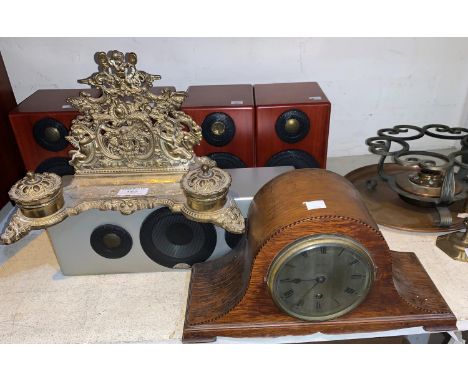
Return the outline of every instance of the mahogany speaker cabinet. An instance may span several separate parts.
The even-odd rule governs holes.
[[[291,165],[296,168],[315,167],[325,168],[326,164],[327,150],[331,104],[318,84],[314,82],[295,83],[257,84],[254,87],[256,109],[256,166],[268,166]]]
[[[191,116],[202,128],[203,139],[200,145],[195,148],[196,154],[200,156],[208,156],[217,162],[218,167],[226,169],[230,168],[255,167],[255,113],[253,91],[252,85],[208,85],[206,86],[190,86],[187,91],[188,95],[182,106],[182,110]]]
[[[8,192],[11,187],[18,179],[22,177],[24,173],[24,169],[21,158],[8,118],[8,114],[16,105],[16,100],[2,58],[0,54],[0,141],[2,145],[0,152],[0,163],[2,167],[2,175],[0,178],[0,208],[9,201]]]
[[[41,89],[31,95],[10,112],[9,117],[13,130],[26,170],[37,172],[52,172],[61,176],[74,174],[73,167],[69,165],[68,151],[73,148],[66,139],[72,121],[79,113],[66,101],[68,97],[77,97],[80,91],[89,91],[89,89]],[[153,87],[154,94],[160,94],[163,89],[176,90],[172,87]],[[96,92],[93,88],[90,93]]]

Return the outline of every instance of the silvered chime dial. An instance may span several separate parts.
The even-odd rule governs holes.
[[[289,315],[302,319],[312,321],[318,321],[327,320],[338,317],[356,308],[366,297],[370,289],[374,275],[374,268],[370,255],[361,245],[346,237],[337,235],[314,235],[297,240],[282,250],[275,258],[269,270],[267,281],[271,295],[276,305]]]

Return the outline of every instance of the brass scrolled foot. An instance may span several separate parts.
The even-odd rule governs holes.
[[[0,239],[3,244],[11,244],[17,241],[26,235],[31,231],[31,226],[27,220],[21,218],[19,211],[16,211],[9,222],[4,232],[1,236]]]
[[[242,234],[245,230],[245,220],[240,210],[237,205],[233,200],[229,199],[224,207],[216,211],[202,212],[191,209],[188,205],[184,205],[181,211],[188,219],[200,222],[211,222],[214,224],[219,226],[229,232],[237,234]]]

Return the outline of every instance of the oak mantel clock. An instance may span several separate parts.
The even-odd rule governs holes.
[[[238,338],[257,337],[305,336],[319,332],[333,334],[390,330],[423,326],[428,331],[454,329],[456,320],[446,303],[413,253],[401,253],[391,251],[353,185],[344,178],[331,172],[317,169],[302,169],[283,174],[269,182],[257,193],[250,207],[247,234],[233,252],[215,261],[193,266],[184,331],[184,342],[213,341],[217,336]]]

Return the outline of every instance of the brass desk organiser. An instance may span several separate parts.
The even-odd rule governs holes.
[[[138,210],[166,206],[175,212],[181,212],[189,219],[200,222],[209,222],[219,226],[232,233],[242,233],[244,229],[244,219],[236,204],[228,195],[231,179],[229,174],[215,167],[216,163],[205,157],[196,157],[192,147],[201,142],[201,129],[190,116],[179,110],[186,93],[167,90],[157,97],[149,91],[154,81],[162,78],[136,69],[137,57],[135,53],[124,54],[117,51],[96,53],[98,72],[79,82],[100,90],[102,94],[96,98],[83,90],[79,97],[67,99],[81,114],[73,121],[68,140],[77,150],[70,150],[71,162],[75,169],[75,176],[61,178],[54,174],[45,173],[39,174],[29,173],[12,187],[9,196],[18,206],[1,237],[3,243],[10,244],[25,236],[30,230],[45,228],[63,221],[67,217],[92,209],[119,211],[123,214],[130,214]]]
[[[409,142],[428,136],[439,139],[460,140],[465,148],[465,142],[468,138],[468,128],[451,128],[447,126],[433,124],[422,127],[402,125],[379,130],[376,137],[371,137],[366,140],[370,152],[380,156],[379,165],[367,166],[353,171],[345,176],[358,188],[374,219],[381,225],[404,230],[426,232],[440,232],[460,229],[464,223],[459,214],[465,211],[465,200],[467,192],[466,178],[468,166],[464,160],[468,154],[466,149],[446,155],[428,151],[410,150]],[[391,158],[394,163],[384,163],[387,157]]]

